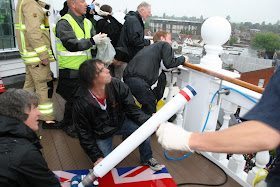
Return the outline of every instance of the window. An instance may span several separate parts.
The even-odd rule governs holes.
[[[259,79],[258,86],[263,88],[265,79]]]
[[[16,47],[15,34],[13,25],[14,21],[13,18],[14,12],[14,8],[11,1],[13,0],[0,0],[0,51],[4,51],[6,49],[11,49]]]

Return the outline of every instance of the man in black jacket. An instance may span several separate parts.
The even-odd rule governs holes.
[[[128,51],[129,55],[129,58],[132,59],[136,54],[138,52],[146,46],[150,45],[150,40],[146,39],[144,39],[144,23],[147,19],[147,18],[151,16],[151,7],[148,3],[144,2],[143,2],[137,7],[137,11],[129,11],[125,17],[125,21],[121,31],[120,37],[117,46],[121,47],[125,47]]]
[[[39,139],[34,131],[38,131],[38,118],[41,113],[37,107],[38,103],[38,99],[35,93],[26,90],[14,89],[10,89],[0,95],[0,173],[0,186],[19,187],[17,186],[26,187],[34,186],[47,187],[56,187],[60,186],[59,180],[49,168],[40,151],[41,147]]]
[[[157,102],[161,99],[163,95],[166,81],[165,73],[162,71],[167,71],[184,63],[185,61],[185,57],[181,56],[177,58],[174,57],[174,53],[171,46],[172,42],[171,40],[171,36],[168,32],[164,31],[158,31],[154,36],[155,43],[143,49],[139,52],[136,55],[128,64],[125,70],[123,75],[124,81],[129,87],[133,95],[142,106],[142,110],[147,114],[151,115],[151,114],[156,112],[156,108]]]
[[[93,60],[92,59],[84,62],[80,67],[78,75],[81,85],[75,94],[74,98],[73,113],[73,119],[81,145],[93,162],[95,166],[113,150],[112,142],[114,135],[130,135],[151,116],[143,113],[135,103],[128,86],[119,80],[111,77],[109,70],[105,67],[103,62],[97,59]],[[153,158],[150,143],[150,137],[139,146],[141,162],[150,166],[151,169],[156,170],[161,170],[162,166]]]

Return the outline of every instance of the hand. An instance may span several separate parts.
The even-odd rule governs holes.
[[[185,55],[184,58],[185,56],[185,62],[188,62],[189,58],[189,57]]]
[[[105,37],[107,37],[107,34],[102,34],[100,33],[92,37],[95,43],[96,44],[100,44]]]
[[[44,65],[48,65],[50,63],[48,57],[47,59],[41,60],[41,64]]]
[[[116,66],[121,66],[125,63],[124,62],[116,60],[117,59],[113,59],[113,65]]]
[[[181,127],[171,123],[167,122],[162,124],[161,124],[156,133],[156,134],[158,137],[158,142],[167,150],[172,150],[189,151],[193,152],[194,151],[189,148],[189,139],[192,133],[185,130]]]
[[[96,162],[94,163],[94,167],[95,166],[103,160],[105,158],[99,157],[101,158],[98,158]]]
[[[103,16],[108,16],[110,13],[111,15],[111,13],[100,10],[96,13],[98,13],[98,15]]]
[[[93,14],[95,9],[95,4],[91,4],[87,6],[90,8],[90,14]]]

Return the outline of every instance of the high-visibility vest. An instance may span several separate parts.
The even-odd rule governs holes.
[[[59,64],[59,69],[64,69],[66,68],[71,69],[78,70],[80,66],[85,60],[93,58],[92,57],[91,52],[91,48],[88,49],[83,51],[70,52],[64,47],[62,43],[58,37],[56,37],[57,53],[58,60]],[[60,19],[64,19],[67,20],[72,27],[78,40],[84,38],[86,39],[91,38],[91,34],[92,24],[89,20],[85,18],[84,21],[84,28],[85,32],[82,30],[78,24],[70,14],[66,14]],[[56,36],[56,33],[55,29],[54,27],[54,32]]]
[[[35,32],[31,33],[27,33],[26,28],[31,26],[25,24],[25,19],[29,19],[22,15],[22,7],[24,3],[28,3],[28,0],[22,0],[18,2],[16,13],[15,26],[17,37],[17,39],[21,56],[25,64],[39,63],[42,59],[39,58],[40,55],[47,56],[45,57],[50,59],[48,60],[51,62],[55,61],[55,59],[53,55],[53,53],[50,47],[50,43],[49,28],[46,28],[43,21],[41,23],[40,28],[41,33],[37,33]],[[39,13],[43,16],[43,9],[42,11],[41,8],[38,3],[34,1],[35,2],[32,1],[33,8],[37,12],[33,14],[39,19],[40,19]],[[30,34],[34,35],[38,34],[38,37],[42,37],[41,38],[36,48],[33,48],[34,44],[36,44],[36,41],[29,41],[26,34]],[[40,9],[38,9],[34,6],[39,6],[40,8]],[[31,24],[33,23],[29,23],[27,24]]]

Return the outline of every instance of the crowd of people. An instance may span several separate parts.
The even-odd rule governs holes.
[[[184,56],[176,57],[172,48],[171,34],[165,31],[158,31],[154,36],[153,42],[144,38],[144,23],[151,14],[151,5],[145,1],[139,4],[136,11],[130,11],[121,18],[114,15],[112,7],[108,5],[100,5],[94,1],[89,5],[83,0],[67,0],[60,12],[61,16],[54,29],[59,75],[56,92],[62,96],[66,101],[63,121],[59,122],[55,120],[52,96],[53,92],[53,80],[49,64],[55,60],[51,46],[50,34],[45,21],[45,15],[42,8],[49,9],[51,6],[39,0],[19,0],[15,11],[16,17],[15,21],[17,40],[22,59],[26,67],[26,78],[23,90],[11,89],[0,95],[0,152],[0,183],[9,186],[60,186],[59,182],[56,177],[48,168],[46,163],[39,150],[41,147],[36,132],[39,128],[38,119],[42,122],[42,129],[62,129],[71,137],[78,137],[82,148],[96,165],[113,150],[113,136],[118,135],[130,135],[156,112],[156,104],[162,98],[166,81],[165,72],[182,64],[188,59]],[[267,117],[255,118],[256,113],[265,107],[272,107],[261,102],[260,106],[247,115],[245,119],[257,121],[248,121],[241,128],[233,127],[215,134],[207,133],[192,133],[171,124],[162,124],[157,131],[160,143],[167,149],[175,149],[185,151],[197,150],[219,152],[233,152],[240,153],[271,149],[279,146],[279,116],[272,115],[267,121]],[[164,167],[154,158],[149,138],[139,146],[141,163],[156,171],[160,170]],[[107,41],[112,45],[114,56],[109,64],[96,58],[100,45]],[[268,177],[269,184],[275,184],[279,179],[279,166],[278,164]],[[251,142],[251,140],[264,140],[264,138],[253,138],[249,135],[256,136],[266,135],[266,141],[261,143]],[[248,134],[240,141],[232,142],[233,136],[240,140],[240,131]],[[276,93],[275,91],[267,91],[265,99]],[[141,104],[141,108],[135,104],[135,99]],[[251,132],[252,126],[256,129]],[[279,160],[279,151],[276,159]]]
[[[45,161],[40,152],[41,147],[36,132],[41,124],[43,129],[62,129],[70,136],[79,138],[81,146],[96,165],[113,150],[112,142],[115,135],[130,135],[155,113],[156,102],[161,99],[165,85],[165,76],[164,72],[183,64],[186,60],[184,56],[176,58],[171,47],[171,36],[168,32],[162,31],[155,34],[154,43],[144,37],[144,21],[151,16],[151,5],[146,2],[139,4],[136,11],[130,11],[126,14],[118,14],[114,15],[112,7],[108,5],[100,5],[94,1],[89,5],[83,0],[68,0],[64,2],[63,9],[59,12],[61,16],[53,30],[55,37],[56,51],[57,57],[55,57],[51,47],[49,27],[45,23],[46,18],[43,9],[49,10],[50,5],[38,0],[19,0],[15,12],[16,33],[22,60],[26,67],[26,78],[23,90],[11,89],[0,95],[1,107],[6,107],[0,114],[1,130],[0,145],[4,154],[0,154],[0,170],[9,171],[0,173],[0,185],[5,184],[9,186],[17,186],[38,185],[41,178],[42,186],[59,186],[59,182],[53,173],[49,170]],[[58,122],[55,118],[52,96],[53,92],[53,79],[50,67],[50,63],[58,60],[59,76],[56,91],[66,101],[63,121]],[[160,170],[164,167],[154,158],[150,143],[150,137],[139,146],[141,163],[156,171]],[[114,55],[109,64],[95,57],[102,52],[100,46],[108,41]],[[147,96],[147,101],[139,98],[139,91],[135,90],[135,86],[131,84],[137,76],[137,82],[141,81],[141,88],[142,96]],[[1,100],[15,100],[7,108],[8,103]],[[142,104],[142,108],[136,105],[135,98]],[[20,113],[11,112],[12,108],[18,108]],[[9,144],[16,144],[14,148],[9,150]],[[15,160],[8,160],[15,154]],[[17,103],[22,97],[27,98]],[[142,58],[149,58],[149,62]],[[32,161],[37,163],[28,165]]]

